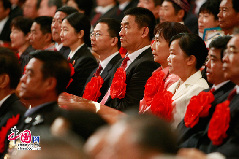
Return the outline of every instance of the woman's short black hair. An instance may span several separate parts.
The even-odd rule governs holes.
[[[65,19],[69,22],[70,25],[74,28],[77,33],[79,33],[82,29],[84,32],[84,43],[88,45],[89,46],[91,46],[90,35],[90,27],[91,29],[90,20],[82,13],[77,12],[73,13],[64,18]]]
[[[179,44],[180,48],[184,51],[187,56],[191,56],[192,55],[196,57],[196,69],[199,70],[204,64],[208,55],[208,50],[204,42],[198,35],[190,33],[180,33],[172,37],[169,43],[169,47],[171,45],[172,41],[177,40],[179,40]]]

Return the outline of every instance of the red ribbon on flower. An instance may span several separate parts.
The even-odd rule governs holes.
[[[150,106],[152,102],[154,97],[158,92],[162,92],[164,88],[165,80],[164,82],[165,73],[162,71],[157,72],[159,71],[155,72],[154,72],[151,77],[147,80],[145,87],[144,94],[144,98],[146,102],[147,105]]]
[[[224,101],[224,102],[217,105],[214,113],[212,117],[212,118],[209,123],[208,136],[209,138],[212,142],[212,144],[218,146],[222,144],[225,137],[226,138],[227,136],[226,131],[227,131],[229,127],[230,117],[230,110],[229,106],[230,102],[229,100]]]
[[[6,126],[2,127],[1,131],[0,132],[0,153],[3,153],[5,148],[5,139],[7,134],[10,129],[11,128],[18,123],[19,119],[19,116],[21,115],[17,114],[15,118],[14,116],[11,118],[9,118],[6,124]]]
[[[110,95],[112,99],[117,98],[121,99],[125,97],[126,89],[126,82],[125,84],[126,78],[126,73],[123,68],[119,67],[114,75],[110,89]]]
[[[171,121],[172,119],[172,114],[173,108],[172,104],[173,100],[172,101],[173,94],[170,92],[164,89],[162,90],[164,91],[159,92],[155,95],[151,104],[151,110],[154,115],[158,116],[163,119],[167,121]]]
[[[70,63],[68,63],[71,69],[71,77],[73,76],[75,72],[74,69],[73,65]],[[73,80],[72,78],[71,78],[68,84],[66,87],[67,89],[68,87],[71,83]]]
[[[198,122],[200,117],[204,117],[208,116],[209,112],[210,107],[211,109],[211,104],[215,99],[214,95],[210,92],[200,92],[197,96],[193,96],[190,100],[190,102],[187,107],[187,109],[185,115],[184,122],[185,120],[185,126],[188,127],[193,128]]]
[[[92,77],[90,82],[88,82],[86,86],[84,91],[83,98],[97,102],[97,101],[101,94],[100,90],[104,82],[102,78],[100,77],[102,76],[98,76],[96,77]]]

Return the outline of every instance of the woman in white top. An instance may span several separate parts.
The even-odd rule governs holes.
[[[207,51],[204,41],[200,37],[195,34],[184,33],[180,33],[172,38],[169,43],[170,47],[170,54],[168,58],[168,64],[170,73],[173,73],[179,76],[180,80],[169,87],[168,90],[174,94],[173,99],[173,104],[174,108],[173,113],[173,127],[177,127],[178,123],[183,119],[186,111],[186,108],[189,102],[191,97],[195,96],[203,90],[209,88],[209,87],[205,79],[202,77],[200,69],[205,62],[206,58],[208,54],[208,49]]]

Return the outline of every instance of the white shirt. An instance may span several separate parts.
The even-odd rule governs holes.
[[[9,18],[8,15],[7,17],[0,21],[0,33],[1,33],[5,25],[5,24]]]
[[[144,51],[150,47],[150,45],[146,46],[138,50],[133,52],[134,53],[128,54],[125,55],[129,57],[129,60],[127,62],[127,67],[124,69],[127,70],[127,69],[132,62]]]
[[[0,101],[0,108],[2,105],[11,94],[8,95],[1,100]]]
[[[119,8],[121,11],[125,9],[125,8],[129,3],[129,1],[125,2],[121,4],[119,4]]]
[[[217,85],[214,84],[212,87],[213,89],[214,87],[216,91],[217,90],[224,85],[230,81],[228,80],[229,81],[225,81]]]
[[[105,68],[112,58],[116,56],[119,52],[117,50],[117,52],[109,56],[105,59],[102,61],[100,61],[100,65],[101,65],[103,69],[101,70],[105,69]]]
[[[99,6],[95,8],[95,11],[99,13],[104,14],[112,8],[114,7],[114,4],[110,4],[112,5],[108,5],[105,7]]]
[[[175,129],[179,123],[184,117],[186,111],[187,105],[188,105],[191,98],[192,97],[199,94],[199,93],[205,89],[208,89],[209,87],[205,79],[203,78],[202,77],[200,69],[199,71],[198,71],[189,77],[188,77],[186,81],[179,86],[179,83],[183,81],[180,80],[171,85],[168,89],[168,91],[172,92],[174,94],[172,98],[173,99],[173,103],[172,104],[174,105],[173,116],[174,120],[172,124],[172,125]]]
[[[63,43],[57,44],[59,43],[55,43],[55,47],[57,51],[60,51],[61,47],[62,49]]]
[[[68,56],[68,58],[72,59],[72,58],[75,54],[84,44],[85,43],[82,44],[78,47],[77,48],[75,51],[71,51]]]

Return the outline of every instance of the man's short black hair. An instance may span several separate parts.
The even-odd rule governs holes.
[[[206,60],[207,54],[208,56],[208,51],[204,42],[198,35],[190,33],[180,33],[172,37],[169,43],[170,46],[173,40],[179,40],[179,44],[180,48],[184,51],[187,56],[191,56],[192,55],[196,57],[196,69],[198,70],[202,67]]]
[[[156,25],[154,33],[155,35],[158,34],[161,36],[169,43],[169,42],[171,38],[179,33],[188,33],[190,32],[188,28],[184,25],[180,23],[176,22],[162,22],[164,23],[160,23]]]
[[[68,62],[62,54],[61,54],[57,51],[50,51],[42,50],[38,50],[31,53],[32,57],[37,59],[43,62],[42,68],[41,69],[43,77],[43,79],[46,79],[52,77],[56,78],[57,81],[56,92],[58,95],[64,91],[65,91],[66,88],[70,80],[71,76],[71,69]]]
[[[108,31],[110,36],[112,37],[116,37],[118,38],[118,42],[117,44],[119,49],[121,47],[120,38],[119,34],[121,25],[120,22],[115,19],[111,18],[102,18],[104,19],[100,19],[97,23],[98,25],[98,23],[102,23],[107,24],[108,28],[109,28]]]
[[[25,17],[19,16],[15,18],[14,18],[11,23],[11,28],[14,27],[19,30],[20,30],[24,33],[25,37],[29,32],[30,34],[31,28],[33,21],[32,19]]]
[[[220,4],[220,0],[208,0],[210,1],[206,1],[201,7],[200,6],[199,13],[208,13],[213,15],[216,21],[217,20],[218,20],[217,14],[219,13]]]
[[[64,6],[62,7],[57,9],[56,12],[60,11],[66,14],[67,15],[69,15],[73,13],[77,12],[79,11],[75,8],[68,6]]]
[[[74,0],[74,1],[77,5],[77,6],[80,10],[84,11],[84,14],[89,17],[90,17],[91,12],[92,10],[93,4],[93,0]]]
[[[224,50],[227,48],[227,44],[228,42],[232,37],[229,35],[223,35],[225,36],[220,36],[213,40],[212,41],[209,45],[209,49],[213,48],[218,49],[222,50],[220,52],[220,57],[222,62]]]
[[[0,47],[0,75],[5,74],[7,74],[9,76],[10,80],[10,87],[11,89],[15,89],[17,86],[19,82],[22,75],[21,71],[21,67],[20,66],[19,61],[15,53],[8,49],[3,47]]]
[[[139,28],[146,27],[150,28],[149,29],[149,37],[151,40],[154,36],[154,30],[156,22],[155,21],[155,17],[153,13],[149,10],[145,8],[138,7],[132,8],[131,8],[124,12],[125,16],[130,15],[130,16],[134,16],[135,17],[135,21],[138,25]]]
[[[82,29],[84,32],[84,43],[88,45],[89,46],[91,46],[90,35],[90,27],[91,29],[90,21],[87,16],[82,13],[76,12],[77,13],[73,13],[64,18],[65,19],[69,22],[70,25],[74,28],[77,33],[79,33]]]
[[[52,17],[48,16],[40,16],[36,18],[35,17],[34,22],[35,22],[40,25],[40,29],[43,34],[50,33],[51,33],[51,27],[52,21]]]

